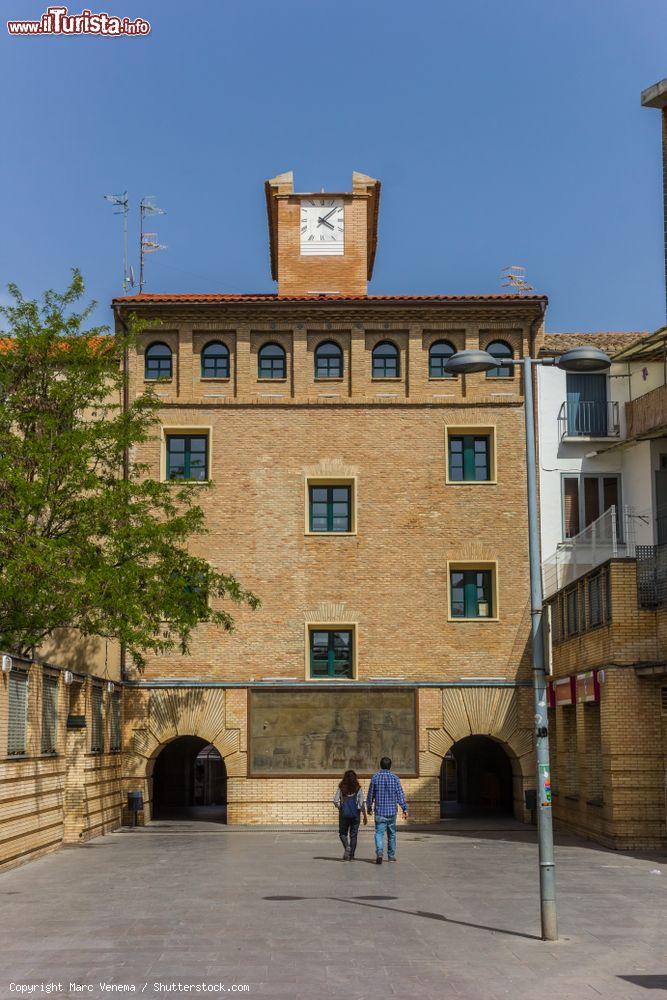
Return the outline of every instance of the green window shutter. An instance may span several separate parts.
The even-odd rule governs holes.
[[[474,437],[467,435],[463,437],[463,448],[464,460],[463,464],[464,474],[464,479],[467,481],[475,480],[475,466]]]

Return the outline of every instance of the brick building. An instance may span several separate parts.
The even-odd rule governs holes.
[[[545,597],[551,628],[553,680],[550,686],[550,741],[554,818],[556,823],[616,848],[659,847],[667,843],[667,603],[666,570],[667,514],[667,434],[666,335],[664,329],[651,336],[637,334],[549,335],[543,341],[542,352],[550,355],[576,343],[595,342],[613,357],[609,374],[570,378],[552,367],[541,369],[539,403]]]
[[[231,637],[207,625],[197,629],[190,657],[153,658],[142,676],[108,643],[56,635],[33,664],[16,659],[0,678],[0,866],[12,865],[114,828],[121,822],[125,791],[143,791],[146,816],[200,808],[234,823],[332,821],[331,797],[342,769],[351,765],[366,779],[382,753],[390,753],[404,778],[414,821],[431,821],[460,809],[506,810],[526,820],[523,792],[533,781],[522,385],[501,358],[536,348],[547,300],[538,296],[368,296],[376,249],[380,184],[356,173],[350,193],[295,195],[289,174],[266,183],[270,260],[278,294],[243,295],[135,296],[113,302],[118,324],[134,313],[155,323],[128,361],[131,394],[151,385],[162,401],[160,434],[134,457],[148,462],[157,477],[199,479],[210,534],[196,542],[215,565],[236,575],[263,599],[260,611],[236,610],[237,630]],[[481,345],[498,353],[499,369],[490,376],[448,377],[442,365],[455,350]]]
[[[197,543],[215,566],[234,573],[263,599],[260,611],[236,611],[237,629],[231,637],[205,625],[196,630],[190,657],[151,658],[143,676],[126,664],[124,785],[144,792],[148,813],[206,804],[224,807],[229,823],[332,821],[331,797],[342,768],[353,765],[366,777],[386,751],[403,774],[415,821],[436,821],[442,809],[472,804],[524,814],[524,787],[533,786],[526,509],[522,385],[501,357],[535,349],[547,301],[542,296],[368,296],[376,248],[380,184],[355,173],[350,193],[295,194],[290,173],[267,182],[270,258],[277,295],[137,295],[114,300],[117,323],[134,313],[149,324],[129,364],[131,394],[152,383],[161,401],[161,436],[136,454],[159,477],[211,480],[201,497],[210,533]],[[452,351],[479,345],[498,352],[499,369],[490,376],[449,377],[441,366]]]

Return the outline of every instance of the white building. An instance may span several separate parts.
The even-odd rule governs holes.
[[[612,555],[634,555],[634,546],[667,542],[667,329],[656,333],[546,334],[540,356],[556,356],[569,348],[589,343],[607,352],[614,362],[607,374],[572,375],[552,366],[538,366],[539,467],[541,506],[541,535],[546,596],[585,570],[585,564],[597,564]],[[614,506],[615,517],[604,513]],[[576,570],[577,559],[583,566]]]

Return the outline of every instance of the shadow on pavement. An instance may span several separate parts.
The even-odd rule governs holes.
[[[341,857],[322,856],[313,856],[313,860],[321,860],[347,864],[349,863]],[[375,865],[375,859],[369,858],[355,857],[353,860],[355,864],[360,862]]]
[[[316,896],[277,895],[261,897],[268,901],[287,902],[307,900],[329,900],[346,904],[369,907],[392,913],[400,913],[411,916],[434,920],[475,929],[479,929],[510,936],[533,940],[542,941],[538,935],[496,927],[450,918],[442,914],[419,910],[413,911],[394,907],[382,906],[372,900],[395,899],[399,897],[367,896],[354,897]]]
[[[625,981],[647,989],[658,989],[667,990],[667,975],[637,975],[619,976],[618,978]]]

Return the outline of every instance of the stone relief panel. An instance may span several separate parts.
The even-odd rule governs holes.
[[[308,775],[337,775],[349,768],[366,775],[376,771],[381,755],[392,758],[392,768],[403,775],[416,775],[416,703],[414,690],[370,689],[341,691],[323,688],[319,690],[272,691],[256,690],[250,692],[250,774],[255,776]]]

